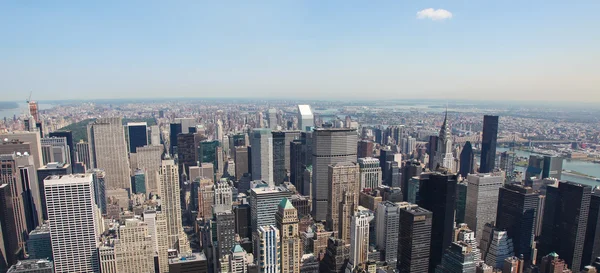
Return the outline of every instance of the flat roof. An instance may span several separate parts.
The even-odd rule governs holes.
[[[92,181],[93,180],[92,175],[92,174],[87,173],[89,174],[76,174],[64,175],[60,176],[56,175],[49,176],[45,179],[44,180],[44,185],[58,185],[62,184],[79,183],[88,183]]]

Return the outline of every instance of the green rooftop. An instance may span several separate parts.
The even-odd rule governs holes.
[[[289,200],[289,199],[284,197],[279,204],[279,207],[285,209],[295,209],[295,208]]]

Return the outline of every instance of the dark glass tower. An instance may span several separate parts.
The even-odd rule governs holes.
[[[430,249],[430,244],[432,232],[432,213],[424,208],[418,207],[409,207],[400,209],[400,226],[398,240],[398,251],[397,268],[400,273],[422,273],[429,272]]]
[[[177,135],[181,133],[182,133],[182,128],[181,123],[171,123],[170,126],[170,133],[169,137],[170,143],[169,142],[170,148],[170,154],[172,155],[176,154],[175,147],[177,147]]]
[[[495,167],[497,138],[499,121],[499,116],[484,115],[483,125],[482,148],[481,152],[480,173],[488,173],[493,171]]]
[[[419,195],[420,199],[418,205],[423,208],[432,212],[433,215],[430,254],[429,271],[434,272],[437,265],[440,264],[445,250],[450,246],[453,240],[454,214],[456,205],[457,183],[457,174],[446,174],[437,172],[435,173],[422,173],[420,178]]]
[[[435,160],[434,160],[437,150],[438,139],[439,137],[435,135],[431,135],[433,136],[429,136],[429,141],[427,145],[427,152],[429,156],[428,169],[432,170],[436,167],[434,166],[433,166],[435,162]]]
[[[596,257],[600,257],[600,191],[595,191],[591,196],[589,212],[587,227],[586,232],[586,236],[583,253],[582,261],[582,265],[591,265],[594,261]]]
[[[473,149],[471,144],[468,140],[463,147],[462,151],[460,154],[460,167],[459,172],[462,177],[465,178],[469,175],[467,174],[473,173],[474,165],[475,164],[474,160],[474,156]]]
[[[521,254],[527,262],[531,260],[531,250],[532,240],[534,236],[535,222],[538,209],[538,194],[534,192],[532,188],[523,186],[518,184],[506,185],[499,190],[498,205],[496,219],[496,228],[507,231],[509,238],[513,239],[514,253],[518,258]]]
[[[136,153],[136,149],[143,146],[148,145],[147,125],[144,121],[144,123],[128,123],[127,125],[129,140],[129,149],[130,153]]]
[[[560,253],[560,255],[573,270],[577,272],[582,269],[582,258],[587,225],[591,194],[591,187],[573,182],[561,182],[557,188],[553,187],[547,188],[543,222],[542,231],[540,238],[538,257],[542,257],[552,252]]]
[[[402,178],[401,176],[402,181],[401,188],[403,195],[403,200],[406,201],[408,200],[408,187],[410,179],[421,174],[422,170],[421,164],[416,160],[412,160],[407,162],[403,169]]]

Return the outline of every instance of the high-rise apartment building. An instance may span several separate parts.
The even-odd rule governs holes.
[[[99,118],[88,126],[88,141],[90,145],[91,164],[96,168],[103,169],[106,173],[106,185],[107,189],[116,189],[121,188],[126,189],[130,189],[130,170],[127,152],[127,145],[125,141],[124,128],[123,130],[122,119],[118,118]]]
[[[366,188],[375,189],[381,186],[382,178],[382,173],[380,165],[379,160],[375,158],[370,157],[368,158],[359,158],[358,161],[360,173],[360,186],[359,190],[363,191],[362,190]]]
[[[262,226],[258,228],[253,240],[254,245],[255,261],[260,267],[260,272],[269,273],[277,273],[281,272],[281,252],[279,231],[274,225],[270,225],[266,226]]]
[[[499,117],[490,115],[484,115],[481,151],[480,173],[488,173],[493,172],[496,166],[496,150],[498,133],[499,121]]]
[[[312,111],[310,105],[298,105],[298,112],[299,110],[298,119],[298,128],[302,131],[311,131],[314,126],[315,128],[314,120],[314,116]]]
[[[56,273],[69,272],[99,272],[99,265],[97,253],[97,239],[99,235],[98,224],[98,216],[94,190],[93,178],[91,174],[77,174],[79,175],[52,176],[45,179],[44,184],[50,229],[54,264]]]
[[[297,209],[291,203],[288,198],[283,198],[278,206],[278,210],[276,214],[277,229],[279,230],[281,260],[280,273],[300,273],[301,258],[303,253],[301,240],[299,236],[298,217]]]
[[[128,122],[127,125],[129,145],[129,153],[136,153],[136,149],[144,146],[148,145],[147,122]]]
[[[470,228],[474,231],[478,240],[480,240],[483,228],[486,223],[490,223],[496,220],[498,201],[499,189],[503,186],[505,178],[503,173],[487,173],[467,175],[467,193],[465,213],[465,221]]]
[[[539,194],[535,193],[530,187],[523,186],[519,184],[508,184],[499,189],[498,203],[496,219],[496,227],[502,230],[506,230],[513,242],[515,255],[518,256],[522,255],[527,262],[532,260],[531,250],[534,236],[535,224],[535,220],[538,214],[538,206]]]
[[[348,162],[346,163],[337,163],[329,166],[329,182],[330,180],[327,213],[327,224],[328,230],[338,231],[338,238],[348,241],[350,239],[349,236],[350,221],[354,212],[358,205],[359,179],[359,168],[357,164]]]
[[[558,188],[552,187],[547,187],[546,198],[544,209],[542,232],[539,240],[538,257],[541,257],[553,252],[559,253],[566,263],[575,271],[579,271],[585,265],[581,263],[585,241],[586,229],[588,225],[588,221],[591,195],[591,186],[580,184],[572,182],[560,182]]]
[[[275,215],[278,209],[277,207],[283,198],[289,198],[293,194],[282,186],[278,186],[273,188],[265,187],[255,187],[250,190],[251,223],[251,228],[252,232],[256,232],[260,226],[265,226],[276,225],[276,219]]]
[[[407,207],[400,210],[400,226],[398,246],[398,258],[396,269],[401,273],[424,273],[429,272],[429,261],[432,229],[432,213],[424,208],[418,207]]]
[[[429,272],[434,272],[437,265],[441,263],[443,252],[449,247],[453,240],[454,216],[456,204],[456,194],[457,174],[433,173],[425,173],[420,175],[419,197],[418,206],[431,212],[433,217],[431,225],[432,234],[431,235],[431,242],[429,260],[430,263],[428,268]]]
[[[180,200],[180,188],[178,168],[172,159],[162,160],[161,168],[159,172],[160,180],[160,194],[159,194],[162,203],[161,208],[162,213],[166,216],[167,224],[167,235],[169,248],[178,249],[180,253],[185,253],[189,252],[189,245],[187,242],[187,236],[183,233],[181,205]]]
[[[312,169],[313,173],[312,180],[313,216],[315,220],[320,221],[325,220],[327,215],[329,202],[328,195],[330,182],[328,177],[329,165],[339,163],[354,162],[356,159],[357,148],[356,150],[357,136],[356,129],[344,129],[320,128],[314,130],[312,142]]]
[[[275,186],[273,174],[273,137],[270,129],[255,129],[252,133],[251,143],[252,149],[251,157],[252,163],[252,167],[251,171],[253,180],[262,180],[266,182],[271,186]]]

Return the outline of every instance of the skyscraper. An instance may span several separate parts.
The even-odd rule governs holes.
[[[256,232],[260,226],[276,225],[276,220],[275,215],[278,209],[277,205],[280,203],[283,198],[288,198],[291,196],[291,192],[281,186],[278,186],[273,188],[263,187],[257,187],[250,189],[251,222],[252,232]]]
[[[318,221],[325,220],[327,213],[329,185],[328,175],[329,165],[345,162],[355,162],[357,150],[356,148],[357,138],[356,129],[344,129],[320,128],[313,131],[312,153],[313,174],[312,181],[313,218]]]
[[[466,177],[474,171],[474,155],[472,147],[470,141],[467,141],[463,147],[463,148],[460,155],[460,175],[464,178]]]
[[[424,208],[418,207],[407,207],[400,210],[400,226],[398,246],[398,257],[397,268],[400,273],[424,273],[429,272],[429,260],[432,230],[432,213]]]
[[[24,252],[25,248],[25,236],[28,232],[25,217],[24,191],[22,182],[18,174],[19,170],[17,165],[15,155],[0,155],[0,221],[1,227],[0,236],[0,249],[4,250],[2,259],[6,259],[7,266],[14,264]]]
[[[552,178],[560,180],[562,176],[563,162],[563,157],[544,156],[530,155],[528,166],[526,170],[525,178],[528,183],[532,183],[532,180],[539,179]],[[531,178],[536,177],[533,179]]]
[[[75,148],[76,150],[76,162],[80,162],[84,163],[87,169],[93,168],[93,167],[90,162],[91,159],[90,154],[90,147],[88,143],[82,140],[78,143],[77,143]]]
[[[451,244],[449,248],[445,250],[442,258],[442,262],[438,265],[435,271],[437,273],[475,273],[476,269],[476,265],[472,248],[468,243],[458,241]]]
[[[595,258],[600,256],[600,191],[596,190],[591,196],[589,210],[585,241],[582,260],[582,265],[589,265],[593,263]]]
[[[124,131],[121,118],[99,118],[88,126],[88,141],[90,145],[91,164],[96,168],[103,169],[106,173],[106,185],[107,189],[116,189],[121,188],[126,189],[130,189],[130,169],[127,154],[127,146],[125,139]]]
[[[0,134],[0,138],[2,142],[0,146],[0,154],[11,154],[16,152],[20,152],[23,154],[26,152],[33,157],[35,167],[39,168],[43,166],[42,153],[41,149],[40,136],[39,132],[26,132],[22,131],[20,132],[12,132]]]
[[[247,266],[251,261],[247,261],[247,254],[245,250],[238,244],[236,244],[231,250],[230,254],[228,255],[229,263],[229,272],[234,273],[247,273],[248,271]]]
[[[37,226],[41,224],[43,219],[43,206],[41,196],[39,181],[32,157],[28,155],[12,155],[18,168],[18,176],[17,178],[23,186],[23,202],[25,214],[24,215],[28,231],[34,230]]]
[[[507,231],[508,235],[513,241],[515,256],[523,255],[526,261],[531,261],[531,248],[534,237],[535,221],[538,211],[538,194],[533,191],[530,187],[526,187],[518,184],[508,184],[499,190],[498,203],[496,219],[496,224],[497,228]]]
[[[215,258],[216,260],[220,259],[229,253],[234,246],[235,242],[235,216],[231,210],[215,212],[216,232],[215,236],[216,240],[213,245],[217,246],[217,255]]]
[[[370,158],[359,158],[358,162],[360,169],[360,186],[359,190],[363,190],[365,188],[375,189],[381,186],[382,178],[382,173],[379,161],[378,159],[369,157]]]
[[[465,221],[470,228],[475,232],[478,241],[481,239],[481,235],[483,228],[486,223],[490,223],[496,220],[496,216],[497,210],[499,189],[504,185],[504,173],[497,173],[487,174],[481,173],[479,174],[473,174],[468,176],[467,179],[468,186],[465,213]]]
[[[99,272],[99,265],[96,247],[96,239],[99,235],[98,224],[98,217],[93,184],[92,174],[79,175],[56,176],[48,177],[44,182],[45,191],[50,227],[55,273],[70,272]]]
[[[290,142],[300,138],[300,131],[276,131],[272,132],[273,158],[273,178],[276,185],[282,184],[286,179],[290,170]]]
[[[138,147],[142,147],[148,145],[147,124],[146,122],[131,122],[127,123],[129,142],[129,153],[135,153]]]
[[[456,174],[432,173],[425,173],[420,176],[419,197],[418,206],[432,213],[431,234],[429,262],[429,272],[434,272],[437,265],[441,263],[442,256],[445,249],[449,247],[453,240],[454,215],[456,204],[456,192],[457,178]]]
[[[402,183],[401,187],[403,195],[403,199],[404,201],[408,201],[409,183],[410,179],[421,174],[423,168],[420,163],[416,160],[412,159],[414,160],[407,161],[405,165],[402,170]]]
[[[163,146],[145,146],[137,148],[137,168],[144,171],[145,175],[146,185],[146,189],[147,193],[158,193],[159,189],[159,180],[158,173],[161,166],[161,158],[163,151]]]
[[[152,238],[148,231],[149,225],[138,219],[125,219],[125,225],[119,226],[118,232],[119,238],[114,244],[115,261],[116,267],[116,272],[134,272],[139,273],[154,272],[154,252],[155,254]]]
[[[482,251],[482,260],[487,264],[495,268],[502,268],[505,259],[514,256],[513,246],[512,239],[509,238],[507,232],[499,229],[492,225],[494,224],[486,223],[480,236],[482,238],[479,246]]]
[[[162,161],[159,173],[160,181],[160,197],[162,202],[161,209],[162,213],[166,216],[167,224],[167,235],[169,248],[179,249],[180,253],[184,253],[189,252],[189,247],[186,236],[183,232],[182,221],[182,216],[180,198],[180,188],[178,168],[173,159],[167,159]]]
[[[170,123],[169,126],[170,131],[169,138],[169,154],[173,156],[174,155],[176,154],[177,146],[178,146],[177,139],[178,134],[182,133],[182,125],[179,123]]]
[[[341,237],[344,235],[351,235],[347,232],[342,232],[342,229],[349,229],[350,220],[354,212],[358,205],[359,179],[359,169],[357,164],[353,163],[337,163],[329,166],[329,182],[330,180],[327,213],[327,226],[329,230],[338,231],[338,238],[348,240],[349,238]]]
[[[547,188],[543,217],[543,225],[540,240],[538,257],[541,257],[553,251],[559,253],[568,265],[575,271],[579,271],[585,265],[581,263],[582,258],[591,197],[591,186],[571,182],[560,182],[558,188],[552,187]]]
[[[279,230],[274,225],[270,225],[266,226],[262,226],[258,228],[253,240],[254,244],[255,260],[260,267],[260,272],[269,273],[277,273],[281,272],[281,259]]]
[[[400,210],[405,207],[417,206],[407,203],[400,204],[388,201],[385,201],[378,204],[376,212],[376,244],[378,249],[381,253],[382,259],[389,264],[395,264],[398,257],[398,242],[400,218]]]
[[[288,199],[289,198],[283,198],[278,206],[278,210],[276,214],[277,229],[279,230],[281,261],[281,273],[299,273],[300,271],[301,258],[303,253],[301,240],[299,236],[298,219],[298,214],[296,209]]]
[[[234,156],[236,180],[240,180],[243,176],[245,174],[249,172],[248,155],[248,151],[247,147],[243,146],[235,146],[234,151]]]
[[[314,120],[314,116],[311,109],[310,105],[298,105],[298,112],[299,110],[298,119],[298,126],[301,131],[310,131],[312,127],[315,127]]]
[[[450,170],[454,170],[454,157],[452,152],[453,144],[451,130],[449,127],[447,119],[447,110],[446,112],[443,124],[440,130],[438,140],[437,138],[438,143],[436,147],[436,153],[434,157],[434,164],[433,168],[441,167],[446,168]]]
[[[499,120],[498,116],[485,115],[483,122],[482,146],[481,152],[480,173],[487,173],[491,172],[495,169],[496,153],[497,140]]]
[[[252,161],[251,171],[253,180],[262,180],[268,183],[271,187],[275,186],[273,174],[273,141],[272,134],[270,129],[254,129],[252,133],[251,143],[252,149],[251,157]]]
[[[352,218],[350,229],[350,251],[348,268],[355,268],[363,264],[368,261],[369,237],[369,216],[363,213],[357,212]]]
[[[349,253],[350,245],[343,240],[334,238],[335,237],[329,237],[327,241],[326,253],[320,264],[319,272],[343,273],[347,265],[349,257]]]
[[[357,153],[358,158],[364,158],[373,157],[374,142],[367,140],[360,140],[358,143],[358,155]]]
[[[71,166],[75,162],[76,158],[75,156],[76,152],[74,144],[73,139],[72,131],[53,131],[55,132],[50,132],[48,136],[51,137],[64,137],[66,140],[67,144],[69,148],[71,161]],[[91,166],[87,165],[85,166],[88,168]],[[88,154],[89,154],[89,149],[87,150]],[[84,161],[79,161],[82,162]]]

